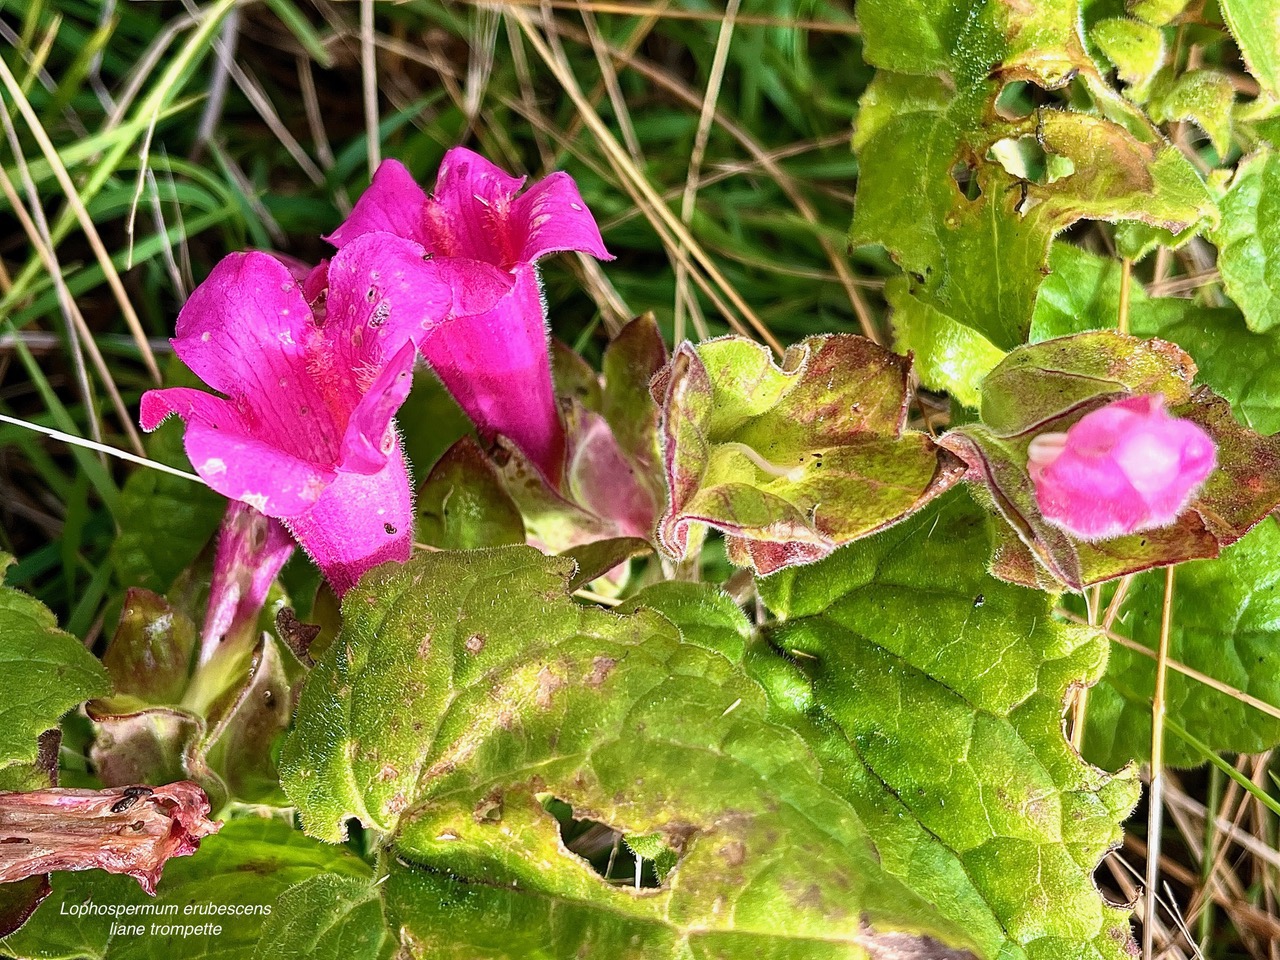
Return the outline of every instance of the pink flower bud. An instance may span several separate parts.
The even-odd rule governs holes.
[[[224,644],[239,647],[241,641],[252,637],[270,588],[294,549],[293,541],[282,523],[259,512],[248,504],[232,501],[229,505],[219,532],[206,617],[202,633],[200,664],[206,663]]]
[[[1126,398],[1089,413],[1063,433],[1047,433],[1034,438],[1029,448],[1028,471],[1034,484],[1039,508],[1047,521],[1082,540],[1098,540],[1169,525],[1177,518],[1216,466],[1216,446],[1208,434],[1195,423],[1168,415],[1162,394]]]

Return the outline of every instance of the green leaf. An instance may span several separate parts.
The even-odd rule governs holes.
[[[444,549],[462,549],[524,543],[525,529],[519,508],[507,491],[497,470],[472,437],[466,436],[454,443],[435,464],[418,490],[416,499],[417,535],[423,542]]]
[[[349,876],[325,872],[298,882],[279,896],[271,918],[264,926],[253,956],[285,960],[387,960],[395,953],[396,941],[386,922],[379,888],[366,876]]]
[[[1158,337],[1178,344],[1192,356],[1199,368],[1199,380],[1230,401],[1245,425],[1266,436],[1280,431],[1280,330],[1258,335],[1247,330],[1238,311],[1231,308],[1208,308],[1190,300],[1148,297],[1137,282],[1130,289],[1130,330],[1141,337]],[[1118,312],[1121,268],[1117,261],[1093,255],[1068,244],[1056,242],[1051,257],[1052,272],[1039,292],[1031,335],[1033,342],[1093,329],[1115,327]],[[1252,363],[1240,363],[1242,357],[1254,358]]]
[[[911,353],[915,370],[922,385],[929,389],[947,392],[955,400],[970,408],[976,408],[980,401],[979,383],[1003,358],[1005,353],[971,328],[958,323],[942,312],[911,294],[904,278],[896,277],[886,282],[885,295],[893,310],[894,347],[898,352]]]
[[[751,623],[730,596],[710,584],[681,581],[661,581],[643,589],[616,609],[619,614],[630,614],[642,608],[657,611],[679,628],[682,639],[718,652],[735,662],[742,661],[745,644],[751,633]]]
[[[1158,83],[1148,108],[1152,118],[1158,122],[1186,120],[1196,123],[1209,137],[1219,157],[1225,158],[1231,147],[1232,125],[1232,111],[1235,95],[1234,87],[1227,75],[1215,70],[1202,69],[1187,71],[1168,83]]]
[[[565,593],[572,565],[523,546],[462,553],[430,554],[374,571],[344,598],[344,631],[309,676],[284,753],[282,779],[310,834],[336,840],[350,815],[379,831],[398,865],[391,866],[388,897],[393,923],[421,954],[435,956],[735,956],[748,950],[770,956],[858,956],[869,931],[931,934],[953,945],[968,946],[968,939],[882,871],[860,822],[848,805],[820,783],[818,767],[797,735],[764,719],[764,692],[719,653],[682,641],[673,625],[649,610],[625,616],[575,603]],[[659,834],[680,859],[665,885],[642,896],[612,886],[561,844],[558,822],[543,805],[552,796],[627,835]]]
[[[678,559],[686,555],[689,525],[706,523],[726,531],[730,560],[766,573],[790,563],[815,560],[843,544],[900,520],[956,481],[962,472],[958,461],[939,450],[926,434],[904,430],[907,414],[909,361],[859,336],[813,336],[790,348],[778,366],[764,347],[743,337],[728,337],[678,348],[671,364],[654,381],[655,395],[663,397],[663,430],[670,503],[659,524],[659,538],[668,553]]]
[[[1220,203],[1222,218],[1221,226],[1208,235],[1219,251],[1218,266],[1226,291],[1243,311],[1249,330],[1261,333],[1280,325],[1280,155],[1269,150],[1260,150],[1241,162],[1228,190]]]
[[[957,490],[908,521],[810,567],[789,569],[759,582],[763,600],[781,620],[767,632],[768,643],[794,660],[789,675],[773,669],[767,681],[774,713],[803,731],[822,757],[830,782],[839,784],[873,832],[886,870],[929,892],[943,913],[984,934],[979,946],[984,956],[1055,958],[1129,956],[1128,910],[1105,904],[1091,877],[1097,862],[1122,837],[1119,823],[1138,798],[1135,770],[1109,775],[1080,761],[1063,736],[1062,707],[1071,685],[1096,680],[1106,662],[1106,643],[1096,632],[1053,620],[1051,596],[1000,582],[986,571],[985,559],[992,546],[991,525],[967,497]]]
[[[1169,23],[1187,6],[1188,0],[1126,0],[1126,5],[1134,15],[1150,25],[1157,26],[1163,26]]]
[[[1139,103],[1145,102],[1149,86],[1164,62],[1165,52],[1163,36],[1160,30],[1150,24],[1125,18],[1112,18],[1099,21],[1089,30],[1089,38],[1116,68],[1119,79],[1129,86],[1127,96]]]
[[[912,295],[983,336],[997,348],[1011,349],[1025,340],[1052,236],[1082,219],[1133,220],[1178,233],[1214,220],[1213,200],[1191,164],[1135,108],[1109,88],[1082,47],[1075,3],[957,6],[872,0],[858,5],[868,61],[881,68],[864,96],[854,141],[861,166],[850,242],[883,245],[907,275]],[[1029,82],[1050,91],[1062,88],[1076,79],[1098,113],[1067,109],[1034,110],[1022,117],[1005,117],[996,103],[1007,82]]]
[[[1003,536],[994,567],[1000,575],[1029,586],[1042,585],[1044,573],[1074,590],[1126,574],[1191,559],[1217,556],[1221,548],[1238,540],[1280,502],[1280,438],[1262,438],[1233,419],[1229,404],[1206,387],[1190,390],[1196,371],[1194,361],[1173,344],[1158,340],[1143,340],[1109,331],[1097,331],[1041,342],[1013,351],[983,382],[982,422],[950,430],[940,442],[971,464],[982,501],[1008,524],[1011,535]],[[1208,432],[1218,446],[1219,466],[1174,525],[1096,542],[1078,541],[1042,518],[1027,468],[1029,444],[1041,433],[1063,432],[1089,411],[1129,395],[1162,392],[1174,414],[1195,422]]]
[[[38,740],[43,733],[57,727],[63,715],[89,698],[106,693],[110,687],[105,670],[78,639],[58,629],[54,614],[36,599],[13,588],[0,586],[0,688],[6,692],[0,704],[0,770],[15,764],[34,765],[39,753]],[[7,554],[0,553],[0,576],[12,561]]]
[[[1220,0],[1221,12],[1235,39],[1250,72],[1258,82],[1263,92],[1274,98],[1280,97],[1280,22],[1275,15],[1274,4],[1269,0]]]
[[[1266,521],[1216,559],[1194,561],[1178,567],[1175,576],[1174,605],[1168,657],[1271,704],[1280,705],[1280,526]],[[1090,759],[1107,767],[1150,757],[1151,707],[1155,678],[1155,660],[1114,644],[1105,679],[1091,693],[1087,706],[1086,754]],[[1166,682],[1167,715],[1216,752],[1261,753],[1280,743],[1280,722],[1251,706],[1170,669]],[[1163,574],[1144,574],[1133,579],[1115,629],[1154,651],[1159,641],[1165,579]],[[1165,742],[1165,763],[1176,766],[1198,766],[1205,760],[1200,751],[1180,738],[1170,737]]]
[[[344,849],[316,843],[281,821],[249,817],[226,823],[218,833],[203,840],[197,854],[170,860],[153,899],[144,894],[134,879],[95,871],[55,874],[53,894],[21,930],[0,942],[0,948],[8,955],[53,960],[173,960],[175,944],[184,960],[213,957],[308,956],[303,948],[287,945],[283,953],[262,953],[260,940],[279,946],[281,929],[316,930],[323,921],[325,908],[297,891],[316,877],[329,877],[354,900],[373,881],[369,867]],[[390,936],[371,911],[356,911],[362,927],[348,929],[345,940],[352,947]],[[146,910],[123,916],[98,915],[76,916],[66,911],[86,902]],[[165,936],[148,932],[152,924],[187,925],[216,924],[222,931]],[[142,935],[111,934],[115,923],[144,926]],[[379,956],[377,952],[353,950],[349,956],[362,960]],[[211,906],[251,912],[200,913]]]

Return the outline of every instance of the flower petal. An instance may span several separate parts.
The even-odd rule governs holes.
[[[514,271],[515,282],[509,293],[486,312],[453,318],[435,328],[422,343],[421,350],[433,369],[482,433],[489,437],[502,435],[514,442],[554,485],[563,473],[564,437],[553,390],[543,307],[535,269],[531,266],[520,266]]]
[[[409,477],[402,449],[397,435],[385,466],[376,474],[339,473],[310,511],[287,522],[290,531],[321,569],[339,597],[357,583],[365,572],[386,561],[404,562],[410,557],[413,529],[413,509]]]
[[[423,221],[423,211],[427,196],[405,167],[398,160],[388,159],[383,161],[375,172],[369,187],[360,197],[350,215],[326,240],[338,248],[367,233],[381,231],[424,242],[426,238]]]
[[[424,206],[425,245],[436,254],[478,260],[508,268],[517,264],[521,245],[510,235],[509,219],[514,197],[524,183],[524,177],[513,177],[473,151],[459,147],[446,152],[439,169],[435,190]]]
[[[1170,416],[1160,394],[1126,397],[1087,414],[1069,428],[1053,461],[1042,467],[1034,461],[1029,465],[1038,504],[1046,520],[1079,539],[1092,541],[1171,525],[1215,467],[1216,451],[1211,437],[1196,424]]]
[[[509,221],[512,243],[518,250],[517,257],[520,262],[532,263],[549,254],[572,250],[587,253],[601,260],[615,259],[606,249],[594,217],[587,208],[573,179],[563,172],[555,172],[532,186],[513,203]]]
[[[192,294],[179,315],[174,346],[181,360],[207,384],[233,400],[244,421],[244,432],[299,459],[320,463],[335,463],[343,422],[336,422],[331,406],[332,383],[313,376],[312,339],[315,332],[311,311],[297,283],[283,264],[266,254],[253,252],[226,256]]]
[[[391,421],[407,397],[412,385],[412,372],[416,354],[415,344],[406,342],[369,387],[353,412],[343,439],[339,468],[343,471],[366,474],[376,473],[384,467],[394,446],[395,434],[390,428]]]
[[[357,399],[385,361],[396,355],[406,342],[419,343],[433,326],[454,313],[474,313],[490,309],[511,287],[511,277],[491,265],[445,258],[430,260],[419,243],[377,231],[355,239],[336,254],[328,268],[327,314],[322,336],[331,347],[325,357],[335,368],[324,376],[352,387],[351,396]]]
[[[334,477],[334,471],[318,464],[297,458],[252,434],[248,425],[235,407],[224,399],[190,388],[169,388],[149,391],[143,396],[141,421],[145,429],[153,429],[169,415],[176,414],[186,421],[185,448],[194,469],[211,488],[229,498],[247,503],[269,516],[284,518],[306,511],[319,497],[323,489]]]

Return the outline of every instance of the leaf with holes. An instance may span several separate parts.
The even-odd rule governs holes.
[[[1053,620],[1053,597],[1002,582],[988,574],[984,561],[994,542],[990,522],[963,492],[955,490],[900,526],[856,544],[811,567],[790,569],[760,582],[762,598],[778,618],[755,653],[756,673],[770,690],[771,715],[801,730],[822,759],[829,782],[852,802],[876,839],[883,866],[976,933],[983,956],[1046,959],[1130,957],[1128,910],[1106,904],[1091,879],[1100,857],[1121,840],[1120,822],[1138,798],[1136,771],[1111,775],[1082,763],[1063,736],[1062,710],[1071,687],[1096,680],[1106,663],[1106,643],[1096,632]]]
[[[1212,199],[1192,166],[1133,105],[1110,89],[1083,48],[1076,4],[985,4],[966,13],[947,4],[911,4],[909,12],[892,0],[858,3],[867,61],[880,69],[864,95],[854,141],[861,165],[850,242],[883,245],[904,271],[914,296],[1005,350],[1024,342],[1052,237],[1079,220],[1136,221],[1177,233],[1215,221]],[[1027,82],[1048,91],[1078,89],[1095,112],[1066,109],[1033,110],[1019,117],[1006,114],[998,101],[1006,84]]]
[[[309,676],[283,756],[282,779],[310,834],[335,841],[352,815],[381,835],[390,865],[389,908],[411,953],[441,957],[550,955],[627,957],[736,956],[862,956],[863,947],[886,935],[923,948],[925,934],[956,947],[970,948],[970,937],[882,871],[861,823],[847,804],[822,785],[816,763],[797,735],[766,720],[763,690],[721,654],[681,640],[674,625],[647,609],[625,616],[575,603],[565,592],[573,564],[519,546],[418,556],[402,567],[377,569],[344,599],[344,630]],[[679,860],[661,888],[641,892],[612,886],[561,843],[559,824],[545,807],[552,797],[628,836],[659,834]]]
[[[1110,331],[1097,331],[1045,341],[1013,351],[983,382],[982,422],[954,428],[939,441],[967,462],[981,499],[1008,525],[1001,534],[993,568],[1004,578],[1030,586],[1046,586],[1046,577],[1074,590],[1126,574],[1196,558],[1217,556],[1221,548],[1235,542],[1280,503],[1280,438],[1263,438],[1235,421],[1228,403],[1205,387],[1191,389],[1196,370],[1193,360],[1175,345],[1159,340],[1144,340]],[[1173,414],[1198,424],[1216,441],[1219,465],[1174,524],[1164,527],[1088,543],[1070,536],[1043,518],[1027,468],[1029,444],[1041,434],[1065,431],[1087,413],[1125,396],[1162,392]]]
[[[1275,706],[1280,706],[1280,526],[1267,520],[1216,559],[1194,561],[1176,569],[1169,658]],[[1105,677],[1088,699],[1086,756],[1107,767],[1150,758],[1151,706],[1155,676],[1155,659],[1116,644]],[[1167,673],[1166,706],[1168,717],[1217,752],[1260,754],[1280,743],[1280,719],[1172,669]],[[1136,576],[1126,594],[1116,629],[1154,652],[1159,640],[1165,580],[1161,573]],[[1170,731],[1165,740],[1165,762],[1175,766],[1196,766],[1206,759],[1200,750]]]
[[[741,337],[727,337],[681,348],[652,384],[663,410],[663,441],[670,500],[659,525],[659,540],[671,557],[685,556],[691,527],[706,524],[726,531],[731,561],[767,573],[789,564],[816,560],[843,544],[899,521],[955,482],[962,471],[959,461],[937,447],[926,434],[906,430],[909,361],[859,336],[813,336],[790,348],[778,366],[763,346]]]

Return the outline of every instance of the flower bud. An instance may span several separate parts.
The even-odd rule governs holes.
[[[1100,540],[1172,524],[1216,466],[1216,446],[1208,434],[1195,423],[1168,415],[1162,394],[1128,397],[1089,413],[1063,433],[1047,433],[1034,438],[1029,448],[1028,471],[1034,484],[1039,507],[1045,520],[1081,540]]]

